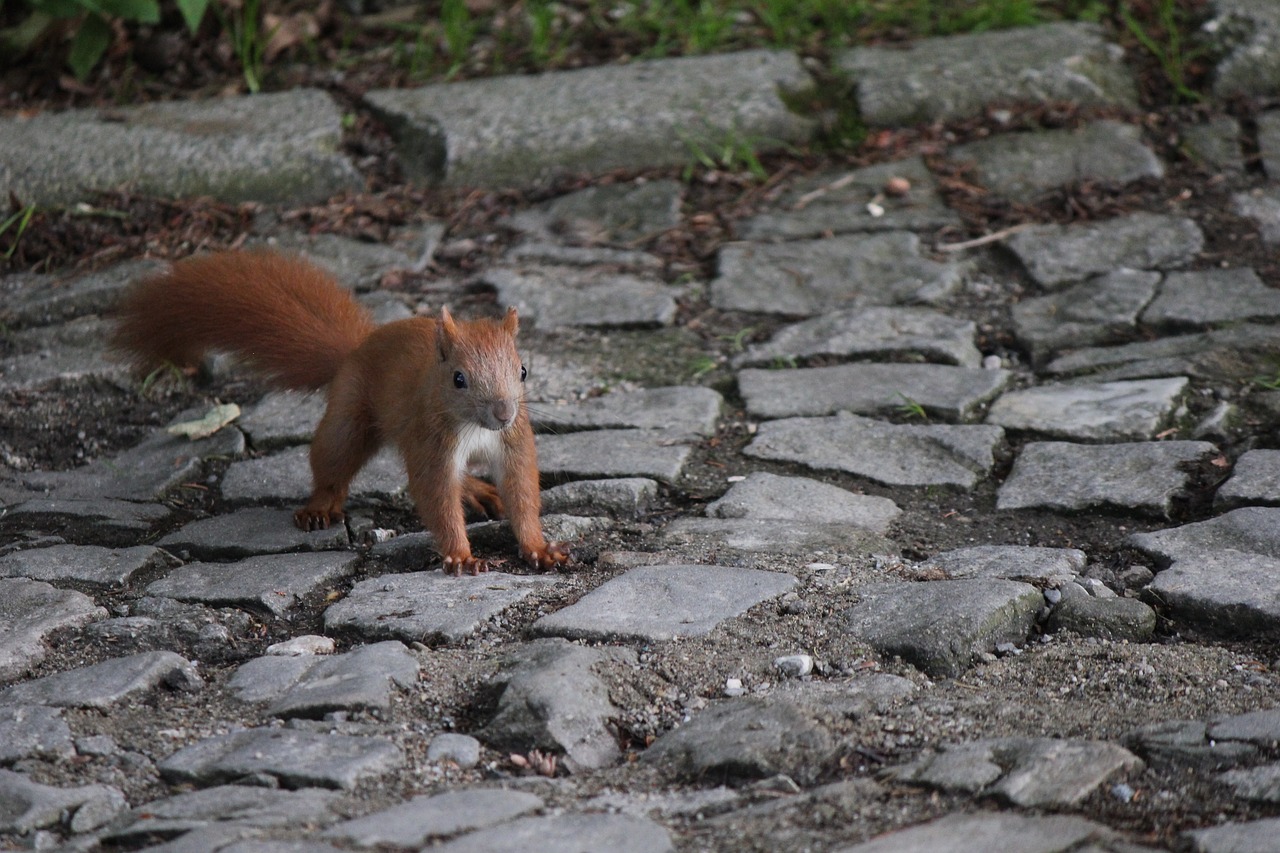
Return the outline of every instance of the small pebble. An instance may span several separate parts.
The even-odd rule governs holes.
[[[1043,595],[1046,601],[1050,606],[1055,606],[1062,600],[1062,590],[1055,588],[1044,589]]]
[[[884,185],[883,190],[886,196],[899,197],[907,195],[911,189],[911,184],[909,180],[900,176],[895,176],[888,179]]]
[[[741,679],[735,678],[726,679],[724,694],[730,697],[742,696],[747,692],[743,685]]]
[[[440,733],[433,738],[428,748],[427,759],[433,762],[449,761],[464,769],[474,767],[480,762],[480,742],[471,736],[453,733]]]
[[[1001,369],[1003,365],[1002,359],[997,355],[992,354],[984,357],[982,361],[982,367],[987,370],[992,370]]]
[[[1133,788],[1127,784],[1123,783],[1118,783],[1111,788],[1111,792],[1114,797],[1122,802],[1127,803],[1133,799],[1135,792]]]
[[[774,667],[787,677],[802,677],[810,674],[814,668],[814,659],[808,654],[795,654],[777,657],[773,662]]]

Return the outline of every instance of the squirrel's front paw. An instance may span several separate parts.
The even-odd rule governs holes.
[[[477,576],[481,573],[489,570],[487,562],[470,554],[444,555],[442,569],[446,573],[459,577],[465,572],[473,576]]]
[[[343,521],[344,515],[341,511],[330,511],[313,509],[309,507],[305,507],[294,512],[295,525],[303,530],[314,531],[327,529],[333,524],[339,524]]]
[[[549,571],[568,562],[571,556],[567,544],[556,542],[542,544],[541,548],[521,548],[520,556],[531,567],[540,571]]]

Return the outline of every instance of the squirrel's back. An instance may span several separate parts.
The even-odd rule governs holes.
[[[299,257],[263,250],[223,252],[191,257],[175,263],[168,271],[139,280],[127,291],[118,308],[112,346],[145,371],[169,362],[182,366],[195,365],[208,350],[233,351],[278,387],[306,390],[321,388],[331,380],[342,362],[374,328],[366,311],[327,272]]]

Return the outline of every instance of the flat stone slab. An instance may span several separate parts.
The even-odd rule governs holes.
[[[914,156],[898,161],[871,166],[851,171],[826,172],[797,180],[776,202],[777,209],[761,213],[738,224],[738,234],[745,240],[816,238],[829,234],[894,230],[931,231],[960,224],[960,217],[943,202],[934,179],[920,156]],[[885,193],[885,183],[894,178],[907,180],[911,187],[904,196]]]
[[[1119,47],[1105,40],[1100,29],[1089,24],[1056,23],[1037,27],[917,40],[903,46],[856,48],[836,55],[836,66],[856,82],[857,103],[865,121],[875,126],[898,126],[975,116],[988,106],[1069,101],[1084,105],[1137,107],[1137,88]]]
[[[93,830],[127,808],[123,793],[116,788],[104,785],[88,785],[71,788],[62,788],[45,785],[31,780],[26,775],[8,770],[0,770],[0,833],[29,834],[39,829],[63,826],[73,832]]]
[[[940,789],[994,797],[1009,804],[1025,808],[1067,808],[1077,805],[1117,773],[1143,769],[1144,765],[1140,759],[1119,745],[1103,741],[1045,738],[1014,738],[989,739],[943,746],[927,752],[911,764],[890,770],[894,779]]]
[[[675,318],[679,290],[664,283],[661,279],[595,268],[584,268],[559,265],[527,265],[517,268],[494,268],[483,271],[482,281],[497,290],[499,304],[517,307],[522,321],[530,322],[543,329],[563,327],[606,328],[614,327],[641,328],[670,326]]]
[[[105,348],[107,321],[94,317],[82,317],[57,325],[37,327],[9,333],[7,341],[15,351],[13,355],[0,360],[0,390],[29,390],[60,383],[104,381],[126,386],[129,381],[128,371],[123,364],[110,358]]]
[[[34,498],[6,508],[5,519],[28,525],[62,524],[72,522],[97,535],[112,539],[121,535],[135,536],[148,531],[155,525],[169,517],[173,510],[159,503],[143,503],[114,499],[65,500],[61,499]]]
[[[1280,504],[1280,450],[1250,450],[1242,454],[1235,464],[1231,477],[1219,488],[1215,498],[1215,507],[1233,507],[1247,504],[1276,506]]]
[[[429,841],[504,823],[542,807],[543,800],[534,794],[517,790],[473,788],[446,791],[441,794],[418,796],[390,808],[340,823],[326,831],[322,837],[343,841],[361,847],[391,846],[419,848]]]
[[[1264,747],[1268,747],[1280,741],[1280,708],[1270,708],[1216,718],[1207,727],[1206,736],[1213,740],[1225,740],[1246,742]]]
[[[720,249],[717,276],[709,286],[711,305],[722,310],[806,316],[859,307],[936,303],[953,293],[964,280],[965,265],[953,261],[937,262],[923,255],[918,235],[905,230],[873,234],[849,235],[784,243],[729,243]]]
[[[139,546],[117,549],[88,545],[83,546],[64,544],[45,548],[25,549],[0,557],[0,577],[24,577],[36,580],[54,582],[75,582],[94,587],[124,587],[137,573],[172,565],[175,561],[167,554],[154,546]]]
[[[1251,268],[1217,269],[1169,273],[1161,284],[1158,295],[1142,314],[1142,321],[1147,324],[1169,327],[1204,326],[1250,320],[1274,320],[1280,318],[1280,290],[1267,287]]]
[[[0,125],[0,190],[44,207],[93,199],[92,191],[130,187],[135,193],[163,197],[212,196],[226,202],[251,201],[300,204],[322,201],[342,191],[360,191],[365,184],[357,169],[340,151],[342,143],[342,110],[326,93],[312,89],[184,102],[160,102],[141,106],[47,112],[28,117],[5,118]]]
[[[764,472],[754,472],[741,481],[733,484],[722,497],[708,505],[706,513],[710,518],[757,520],[775,519],[848,525],[884,534],[901,511],[894,502],[886,498],[857,494],[836,486],[806,478],[780,476]]]
[[[1176,268],[1190,262],[1204,245],[1204,236],[1196,223],[1188,218],[1146,213],[1136,213],[1124,217],[1073,225],[1039,225],[1024,230],[1010,237],[1005,244],[1019,259],[1038,283],[1050,288],[1123,268],[1143,270]]]
[[[325,630],[354,633],[366,640],[397,639],[407,643],[440,640],[455,642],[470,636],[486,621],[535,591],[557,583],[554,575],[514,575],[493,571],[479,576],[455,577],[436,571],[391,575],[359,581],[344,599],[330,606],[325,612]]]
[[[1215,552],[1234,550],[1280,559],[1280,508],[1246,507],[1228,512],[1211,519],[1162,530],[1131,535],[1127,542],[1155,559],[1161,567],[1166,567],[1177,561],[1199,561]]]
[[[242,454],[245,448],[244,435],[235,429],[222,429],[210,437],[194,441],[159,430],[134,447],[108,459],[99,459],[81,468],[68,471],[36,471],[20,474],[20,480],[26,489],[43,493],[42,497],[61,500],[119,499],[137,501],[151,501],[163,498],[168,492],[184,483],[201,478],[201,460],[211,457],[232,457]]]
[[[174,570],[146,587],[149,595],[218,607],[242,607],[266,611],[276,616],[282,616],[309,594],[350,575],[359,557],[351,552],[269,555],[254,557],[232,563],[192,563]]]
[[[974,344],[976,326],[972,321],[960,320],[929,309],[872,307],[862,310],[835,311],[780,329],[769,342],[753,346],[732,362],[736,367],[820,356],[873,358],[900,355],[919,355],[930,361],[976,368],[983,357]]]
[[[206,786],[225,783],[257,774],[276,777],[281,787],[292,789],[312,787],[350,789],[362,780],[388,771],[402,764],[403,754],[394,744],[382,738],[316,733],[297,729],[247,729],[209,738],[180,749],[157,764],[162,778],[172,783],[186,783]]]
[[[1205,829],[1189,830],[1179,837],[1191,845],[1187,848],[1194,853],[1266,853],[1274,844],[1276,834],[1280,832],[1280,818],[1265,818],[1260,820],[1227,823]]]
[[[192,522],[161,539],[158,544],[173,553],[184,553],[198,560],[236,559],[259,555],[294,551],[307,552],[348,548],[351,543],[345,526],[338,524],[326,530],[304,531],[295,525],[292,510],[269,508],[248,508]]]
[[[1230,770],[1219,775],[1217,779],[1220,783],[1230,787],[1236,797],[1256,802],[1271,803],[1280,802],[1280,764],[1268,764],[1245,769]]]
[[[691,720],[659,737],[642,755],[641,760],[679,778],[694,780],[709,778],[767,778],[781,773],[801,782],[811,782],[834,757],[838,749],[835,738],[806,707],[787,698],[770,696],[736,698],[719,702],[695,715]]]
[[[1097,381],[1180,375],[1212,379],[1246,379],[1274,370],[1275,361],[1280,355],[1280,327],[1241,322],[1228,328],[1108,347],[1084,348],[1055,358],[1044,368],[1047,373],[1059,375],[1091,374]]]
[[[267,713],[281,717],[303,717],[318,718],[335,711],[385,710],[390,707],[393,685],[406,689],[417,683],[419,671],[419,661],[399,641],[387,641],[357,648],[343,654],[332,656],[307,655],[292,657],[268,656],[254,659],[241,665],[226,685],[243,701],[268,702]]]
[[[516,820],[479,830],[432,847],[438,853],[526,853],[531,850],[550,850],[580,853],[591,851],[610,851],[614,853],[674,853],[675,849],[668,831],[661,825],[647,818],[620,814],[566,812],[554,815],[522,817]]]
[[[552,487],[542,492],[542,508],[544,513],[597,514],[603,513],[623,517],[636,517],[646,511],[658,497],[658,482],[647,478],[616,478],[596,480],[578,480]]]
[[[842,613],[847,630],[885,656],[898,656],[932,677],[955,677],[963,673],[980,653],[992,652],[999,643],[1024,643],[1039,609],[1045,604],[1040,590],[1020,581],[977,579],[903,583],[880,583],[858,587],[859,603]]]
[[[1076,578],[1085,569],[1087,555],[1079,549],[998,545],[983,545],[942,552],[928,559],[926,563],[942,570],[950,579],[999,578],[1043,584],[1056,584]]]
[[[1202,625],[1227,635],[1253,636],[1259,633],[1273,634],[1280,630],[1280,597],[1277,593],[1274,579],[1280,571],[1280,558],[1233,549],[1202,553],[1194,559],[1180,559],[1158,573],[1144,591],[1156,602],[1164,606],[1171,619]]]
[[[796,578],[788,574],[724,566],[700,565],[658,565],[635,568],[593,590],[574,604],[538,619],[531,628],[537,635],[608,641],[629,641],[654,642],[707,635],[721,622],[735,617],[763,601],[779,596],[795,586]]]
[[[711,552],[731,552],[741,554],[773,554],[803,556],[821,552],[831,552],[854,555],[896,553],[897,547],[878,533],[843,522],[824,522],[786,519],[712,518],[677,518],[662,531],[660,542],[668,547],[683,550],[698,546]]]
[[[1104,274],[1052,294],[1022,300],[1012,306],[1014,329],[1019,341],[1029,348],[1036,361],[1058,350],[1110,343],[1135,330],[1139,313],[1154,298],[1161,276],[1158,272],[1122,269]]]
[[[841,470],[888,485],[922,486],[946,485],[969,489],[993,469],[995,448],[1004,440],[1002,428],[984,425],[895,425],[842,412],[827,418],[793,418],[762,423],[756,436],[743,451],[744,455],[763,459],[796,462],[818,470]]]
[[[586,479],[629,477],[648,478],[668,483],[677,480],[692,450],[688,443],[689,436],[662,430],[591,430],[560,435],[546,434],[536,436],[539,470],[542,475]]]
[[[1103,825],[1076,816],[1064,815],[1029,816],[1013,812],[984,812],[977,814],[957,813],[926,823],[887,833],[867,842],[839,849],[836,853],[934,853],[982,850],[1000,850],[1009,853],[1067,853],[1110,841],[1118,837],[1114,831]]]
[[[569,403],[540,403],[531,407],[530,415],[535,428],[555,431],[593,429],[661,429],[698,435],[712,435],[723,404],[723,396],[708,387],[671,386],[618,392]]]
[[[275,501],[304,502],[311,494],[312,480],[308,446],[287,449],[264,457],[234,462],[227,468],[221,486],[222,496],[232,502]],[[384,449],[375,455],[351,483],[352,499],[385,500],[402,492],[406,487],[407,475],[399,455],[391,449]]]
[[[48,651],[44,641],[48,635],[62,628],[81,626],[107,616],[107,611],[96,606],[91,598],[79,592],[58,589],[47,583],[24,578],[0,579],[0,682],[17,678],[44,659]]]
[[[684,187],[679,181],[669,179],[643,180],[633,182],[593,185],[558,197],[512,216],[509,224],[538,240],[555,241],[566,240],[586,246],[596,246],[600,244],[625,245],[642,242],[680,224]]]
[[[1049,384],[1004,394],[990,408],[985,421],[1012,430],[1024,430],[1060,438],[1093,441],[1141,440],[1153,438],[1167,423],[1177,408],[1189,381],[1185,376],[1155,379],[1093,383]]]
[[[1208,737],[1208,725],[1203,721],[1182,720],[1167,720],[1145,725],[1124,735],[1125,745],[1138,752],[1153,767],[1163,770],[1174,769],[1181,773],[1189,770],[1204,771],[1219,771],[1244,764],[1254,764],[1257,760],[1258,748],[1249,743]]]
[[[747,369],[738,373],[739,390],[747,403],[748,414],[763,418],[827,415],[842,411],[868,415],[898,413],[918,405],[929,417],[949,421],[966,420],[977,407],[993,398],[1007,386],[1013,375],[1008,371],[926,364],[853,364],[827,367],[773,370]]]
[[[152,651],[108,660],[10,686],[0,692],[0,705],[45,705],[59,707],[75,707],[105,710],[124,701],[162,686],[191,691],[204,685],[195,666],[180,655],[166,651]]]
[[[1171,441],[1094,445],[1084,445],[1062,442],[1039,442],[1026,445],[1016,460],[1012,472],[997,493],[997,510],[1043,508],[1064,511],[1078,511],[1094,507],[1133,510],[1167,516],[1171,513],[1175,500],[1185,495],[1194,483],[1194,465],[1217,451],[1211,443],[1192,441]]]
[[[972,162],[976,167],[978,180],[988,189],[1010,200],[1028,202],[1046,191],[1087,181],[1121,185],[1146,177],[1159,178],[1164,174],[1163,164],[1143,142],[1141,127],[1114,121],[1098,121],[1075,130],[1055,130],[1027,133],[1005,133],[954,148],[947,153],[952,160]]]
[[[507,654],[491,685],[500,691],[495,714],[476,736],[497,749],[524,754],[533,749],[558,753],[572,773],[614,765],[623,757],[611,722],[624,713],[610,701],[608,685],[591,670],[596,665],[610,660],[635,665],[639,662],[634,652],[624,649],[590,649],[559,639],[548,638],[529,642]]]
[[[342,796],[334,791],[311,788],[292,791],[242,785],[223,785],[178,794],[149,802],[132,810],[127,823],[107,830],[103,837],[117,843],[127,844],[223,825],[258,828],[327,825],[339,819],[335,810]]]
[[[115,264],[106,268],[81,274],[74,271],[61,271],[48,274],[8,275],[0,290],[6,300],[0,311],[0,320],[11,326],[40,326],[63,322],[76,318],[105,312],[116,304],[123,289],[134,279],[157,272],[163,265],[154,259],[138,259]]]
[[[68,759],[76,753],[70,728],[62,718],[60,710],[41,705],[11,705],[0,707],[0,764],[7,765],[30,758],[58,761]]]
[[[453,82],[410,89],[369,91],[364,98],[391,128],[405,172],[415,180],[467,186],[520,186],[545,183],[558,176],[688,164],[693,159],[692,147],[715,150],[728,138],[757,140],[764,149],[807,142],[814,124],[786,109],[778,90],[801,90],[811,82],[794,52],[755,50],[728,54],[646,61],[545,74]]]
[[[290,391],[275,391],[267,394],[255,404],[246,408],[236,423],[239,428],[245,432],[256,450],[270,450],[292,445],[309,443],[316,427],[326,408],[326,397],[322,394],[307,394]]]

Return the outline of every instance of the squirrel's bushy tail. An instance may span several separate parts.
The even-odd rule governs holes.
[[[127,292],[117,310],[117,323],[111,344],[137,367],[147,371],[168,362],[181,366],[195,365],[210,349],[235,353],[277,387],[301,390],[316,390],[331,381],[342,362],[374,328],[368,313],[326,272],[302,258],[265,250],[224,252],[192,257],[175,263],[168,271],[139,280]]]

